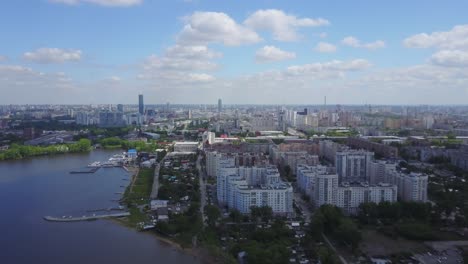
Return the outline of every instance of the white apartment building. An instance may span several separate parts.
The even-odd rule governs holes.
[[[209,151],[211,152],[206,152],[206,168],[207,176],[212,177],[216,177],[219,168],[228,167],[235,167],[235,157],[214,151]]]
[[[389,184],[384,183],[380,183],[376,185],[369,185],[365,183],[352,184],[346,183],[342,183],[337,189],[337,193],[336,206],[340,208],[347,213],[352,214],[356,214],[359,209],[359,205],[363,203],[374,202],[372,203],[391,202],[397,202],[397,186]]]
[[[372,163],[375,153],[361,150],[348,150],[346,151],[336,152],[336,160],[335,162],[337,174],[338,174],[341,182],[364,182],[368,181],[370,166],[371,161]]]
[[[319,207],[325,204],[329,204],[336,205],[337,198],[338,178],[339,178],[337,174],[318,174],[315,179],[313,190],[314,191],[312,199],[316,207]]]
[[[283,214],[287,215],[293,213],[293,190],[290,184],[281,181],[279,173],[276,167],[272,166],[264,167],[247,167],[221,168],[217,177],[217,191],[218,202],[222,205],[226,206],[231,209],[236,209],[242,213],[249,214],[252,207],[270,206],[274,214]]]
[[[394,162],[390,162],[381,160],[375,160],[370,163],[369,172],[369,183],[371,184],[386,183],[391,183],[392,181],[391,177],[392,172],[396,170],[396,165],[398,165]]]
[[[314,166],[310,166],[301,164],[297,166],[297,186],[300,191],[312,199],[314,199],[314,193],[315,195],[314,189],[317,176],[320,175],[334,174],[334,167],[328,167],[320,165]]]
[[[319,164],[319,159],[317,155],[311,155],[309,154],[305,151],[301,151],[299,152],[284,152],[280,154],[280,162],[279,162],[283,167],[288,166],[291,168],[291,172],[294,176],[295,175],[297,174],[296,170],[298,165],[309,165],[314,166]]]
[[[175,142],[174,145],[174,152],[197,152],[199,143],[197,142]]]
[[[423,174],[419,173],[413,173],[407,174],[395,171],[392,175],[393,177],[393,181],[398,187],[398,194],[401,199],[405,201],[423,202],[427,202],[427,195],[428,175]]]

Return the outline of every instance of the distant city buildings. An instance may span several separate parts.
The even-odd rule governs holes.
[[[124,114],[120,112],[101,111],[100,113],[99,111],[99,124],[97,124],[101,127],[120,127],[128,125],[124,118]]]
[[[199,143],[200,142],[189,142],[186,141],[182,142],[175,142],[174,145],[174,152],[191,152],[196,153],[198,149]]]

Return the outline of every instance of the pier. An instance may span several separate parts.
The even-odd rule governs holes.
[[[78,217],[60,217],[44,216],[44,220],[54,222],[68,222],[87,221],[100,219],[111,218],[125,217],[130,215],[130,213],[128,212],[124,212],[122,213],[109,214],[99,215],[86,216]]]
[[[72,171],[70,171],[70,174],[89,174],[94,173],[101,167],[92,167],[94,168],[80,170]]]

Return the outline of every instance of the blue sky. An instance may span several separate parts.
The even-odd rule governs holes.
[[[0,76],[1,104],[22,103],[134,103],[137,93],[143,92],[150,103],[214,103],[219,96],[227,103],[319,103],[325,94],[331,103],[419,104],[439,104],[464,103],[468,92],[468,23],[466,13],[468,5],[465,1],[213,1],[90,0],[19,0],[5,2],[0,10]],[[326,47],[319,50],[319,43]]]

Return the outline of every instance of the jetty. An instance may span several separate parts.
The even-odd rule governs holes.
[[[71,171],[68,173],[73,174],[86,174],[90,173],[88,174],[95,173],[98,169],[99,171],[99,167],[94,167],[92,168],[80,170]]]
[[[128,212],[125,212],[121,213],[108,214],[98,215],[87,216],[75,217],[62,217],[44,216],[44,220],[54,222],[71,222],[84,221],[88,221],[100,219],[111,218],[125,217],[130,215],[130,213]]]

